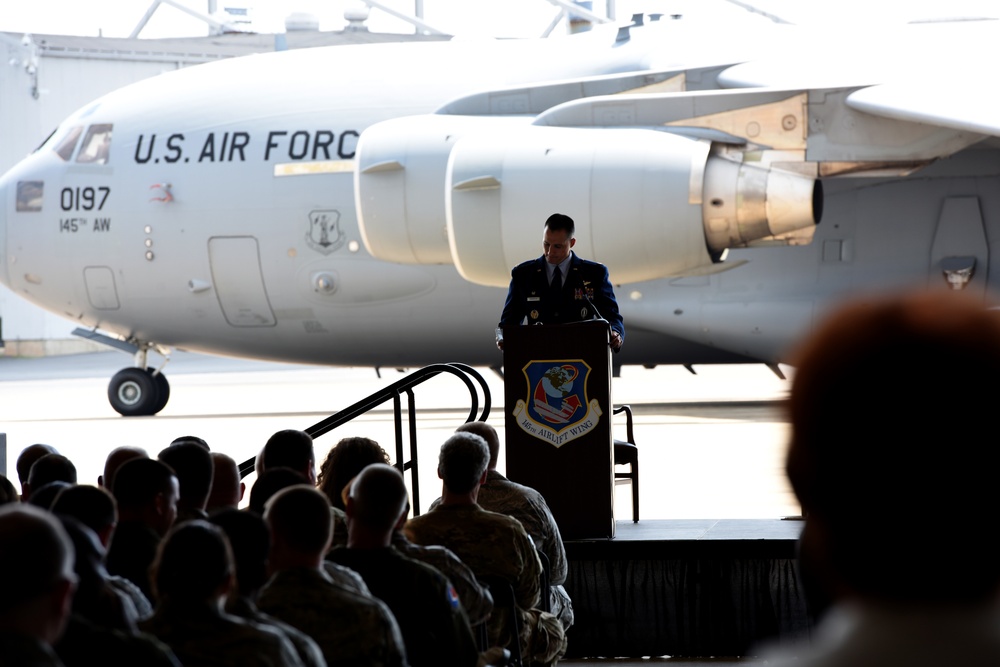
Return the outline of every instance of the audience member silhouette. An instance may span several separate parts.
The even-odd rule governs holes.
[[[67,667],[90,667],[98,656],[103,667],[132,667],[136,665],[148,665],[152,667],[178,667],[179,663],[167,646],[147,635],[138,633],[136,613],[131,601],[119,595],[111,585],[104,564],[104,549],[93,532],[82,523],[68,516],[59,516],[73,544],[75,552],[75,572],[78,577],[78,584],[73,600],[72,611],[65,631],[54,647],[60,658]]]
[[[153,569],[158,602],[153,616],[140,626],[168,645],[184,666],[201,665],[243,667],[302,666],[294,648],[287,639],[275,630],[251,624],[223,611],[224,601],[234,582],[233,558],[228,541],[221,529],[203,520],[195,519],[176,525],[168,534],[159,549]]]
[[[250,496],[247,508],[260,516],[264,515],[265,507],[268,500],[284,488],[308,483],[305,477],[291,468],[283,467],[267,469],[259,475],[250,490]]]
[[[22,500],[30,500],[31,493],[52,482],[64,482],[71,485],[77,483],[77,472],[74,464],[65,456],[58,454],[47,454],[38,458],[31,466],[26,483],[22,485]]]
[[[19,484],[23,491],[24,486],[28,481],[30,470],[35,461],[46,455],[59,453],[54,446],[45,444],[38,443],[27,446],[20,453],[16,462],[16,468]]]
[[[150,601],[154,601],[149,571],[162,537],[170,530],[176,518],[179,483],[171,468],[161,461],[145,458],[135,458],[124,462],[115,474],[113,493],[118,504],[119,522],[108,550],[107,568],[110,573],[128,578],[143,592]]]
[[[306,667],[325,667],[326,663],[321,650],[311,637],[294,627],[261,611],[256,603],[261,588],[268,580],[268,560],[271,542],[269,529],[263,518],[251,512],[243,512],[231,507],[215,512],[209,521],[220,527],[227,536],[233,551],[236,580],[226,605],[226,611],[247,621],[275,629],[288,638],[295,648],[300,659]]]
[[[329,452],[320,469],[317,485],[329,498],[332,506],[342,510],[347,508],[342,496],[344,490],[348,483],[366,467],[374,463],[390,464],[390,459],[384,449],[373,439],[362,437],[342,438]]]
[[[566,651],[565,632],[559,620],[551,614],[537,609],[540,596],[542,565],[531,538],[516,519],[482,509],[476,502],[480,486],[486,479],[490,450],[481,436],[462,432],[450,436],[440,449],[438,473],[443,482],[441,503],[438,507],[407,522],[404,529],[409,539],[418,544],[440,544],[449,548],[481,578],[498,577],[512,585],[518,609],[521,631],[521,654],[528,660],[544,665],[554,664]],[[517,641],[512,632],[513,625],[505,609],[496,609],[490,623],[490,645],[509,646],[511,641]]]
[[[240,477],[238,465],[234,459],[226,454],[219,452],[211,452],[213,471],[211,488],[205,508],[209,515],[215,511],[227,508],[237,508],[242,500],[245,492],[245,486]]]
[[[392,533],[407,505],[407,492],[401,472],[386,464],[378,463],[364,468],[351,484],[347,507],[349,537],[347,546],[330,551],[329,558],[360,573],[372,593],[388,605],[401,629],[409,662],[416,667],[439,665],[474,667],[479,659],[468,618],[461,606],[457,593],[445,576],[430,566],[407,557],[391,546]]]
[[[802,507],[806,524],[800,541],[800,563],[811,592],[832,603],[822,614],[811,646],[781,651],[768,662],[801,666],[984,665],[1000,663],[1000,542],[992,527],[1000,511],[995,478],[1000,462],[1000,451],[977,438],[993,430],[994,396],[982,384],[1000,375],[1000,313],[962,294],[945,292],[874,297],[846,305],[829,315],[798,352],[789,405],[791,435],[785,469]]]
[[[204,519],[208,516],[205,509],[211,488],[213,476],[213,465],[210,453],[204,446],[189,440],[170,445],[159,453],[157,458],[171,467],[178,479],[180,494],[177,505],[177,522],[198,518]]]
[[[0,663],[11,666],[56,667],[62,664],[52,647],[62,634],[69,616],[76,579],[73,569],[73,547],[60,522],[48,512],[30,505],[20,503],[0,506],[0,620]]]
[[[513,517],[519,521],[532,538],[537,549],[546,555],[548,561],[550,588],[548,592],[551,612],[558,617],[567,631],[573,622],[573,610],[570,598],[563,585],[568,575],[568,565],[564,546],[558,526],[543,496],[536,490],[509,480],[497,470],[500,446],[498,434],[492,426],[482,421],[472,421],[460,426],[456,431],[473,433],[483,438],[489,447],[490,455],[486,480],[480,487],[477,502],[484,509]]]
[[[56,514],[75,518],[92,530],[97,537],[104,551],[101,559],[106,562],[106,552],[110,545],[118,520],[117,506],[113,496],[104,488],[85,485],[77,485],[61,490],[54,500],[51,510]],[[152,605],[146,596],[134,583],[122,576],[107,574],[108,583],[120,594],[128,598],[134,606],[138,621],[147,618],[152,614]]]
[[[284,489],[271,498],[265,510],[265,519],[271,529],[272,539],[270,566],[273,576],[261,591],[258,601],[259,609],[292,625],[311,636],[320,646],[328,665],[349,666],[395,667],[406,664],[405,650],[399,628],[392,614],[383,602],[343,587],[330,578],[323,567],[324,557],[331,544],[333,525],[329,501],[326,496],[310,485],[299,485]]]
[[[46,483],[30,493],[30,497],[26,499],[22,498],[23,501],[46,510],[50,510],[55,498],[65,489],[72,488],[72,484],[65,481],[57,480]]]
[[[261,472],[278,467],[285,467],[293,469],[304,477],[309,485],[316,484],[316,476],[314,448],[312,439],[306,432],[292,429],[286,429],[274,433],[265,444],[261,453]]]
[[[210,451],[210,447],[204,439],[200,437],[192,435],[184,435],[186,436],[181,436],[171,441],[170,446],[187,443],[193,443],[198,445],[207,451]]]
[[[136,458],[149,458],[148,453],[143,449],[139,447],[129,446],[124,446],[113,449],[106,458],[103,474],[98,477],[98,485],[109,490],[113,490],[114,475],[118,468],[127,461]]]
[[[19,501],[19,495],[15,487],[5,475],[0,474],[0,505],[17,502]]]

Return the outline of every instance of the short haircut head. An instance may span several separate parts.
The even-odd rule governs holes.
[[[169,494],[172,490],[171,479],[175,477],[173,469],[165,463],[159,460],[144,458],[135,458],[124,462],[115,474],[113,493],[120,509],[129,508],[141,508],[153,503],[158,494],[162,493]]]
[[[46,444],[37,443],[28,446],[19,454],[16,465],[19,482],[22,486],[27,482],[32,465],[40,458],[46,455],[58,453],[54,447]]]
[[[489,449],[485,439],[472,433],[459,432],[448,438],[440,448],[438,471],[447,489],[454,493],[466,493],[472,490],[479,482],[487,468],[489,460]]]
[[[235,561],[236,577],[240,593],[251,597],[267,582],[267,565],[271,542],[270,530],[262,517],[252,512],[245,512],[230,507],[214,513],[210,518],[210,522],[220,527],[225,533],[230,543]]]
[[[51,511],[51,508],[56,498],[62,491],[73,487],[74,485],[64,481],[56,480],[43,485],[36,490],[32,489],[30,496],[27,502],[37,507]]]
[[[106,490],[100,487],[85,485],[78,485],[60,490],[51,508],[54,513],[72,517],[80,522],[96,533],[100,533],[117,522],[117,507],[114,497]]]
[[[18,502],[19,498],[17,491],[12,483],[5,475],[0,474],[0,505],[11,503]]]
[[[350,497],[352,501],[353,519],[376,530],[392,531],[408,504],[408,496],[402,474],[395,468],[382,462],[366,466],[355,479],[350,488]]]
[[[968,601],[995,597],[1000,587],[1000,538],[991,527],[1000,511],[1000,498],[995,491],[995,472],[1000,466],[1000,450],[962,436],[967,433],[991,432],[995,399],[978,385],[982,379],[1000,376],[1000,314],[958,292],[877,296],[843,306],[828,316],[798,352],[789,406],[792,431],[786,468],[814,536],[821,534],[830,547],[823,550],[832,570],[858,592],[897,601]],[[945,525],[963,540],[962,550],[947,540],[927,539],[928,526]]]
[[[210,492],[214,468],[210,452],[202,446],[194,442],[181,442],[170,446],[158,453],[158,459],[171,467],[178,479],[180,492],[180,504],[185,507],[204,508]]]
[[[228,540],[220,528],[203,520],[197,519],[184,522],[172,528],[160,545],[153,567],[153,579],[158,598],[194,602],[212,599],[233,574],[233,558]]]
[[[575,234],[575,224],[572,218],[567,215],[559,213],[554,213],[545,221],[544,228],[553,231],[565,231],[569,237],[573,238]]]
[[[205,450],[210,452],[210,448],[205,440],[197,436],[189,435],[185,435],[174,439],[170,444],[170,446],[186,443],[190,443],[197,444]]]
[[[9,613],[35,598],[49,593],[58,582],[72,578],[74,551],[68,536],[59,521],[48,511],[26,504],[7,504],[0,507],[0,592],[0,616]]]
[[[113,491],[114,485],[114,476],[117,471],[125,462],[134,458],[149,458],[147,453],[143,448],[132,446],[122,446],[114,449],[109,453],[106,459],[103,475],[101,479],[103,486],[110,491]]]
[[[47,454],[37,459],[31,467],[28,478],[28,483],[33,490],[55,481],[62,481],[71,484],[77,484],[77,473],[75,465],[65,456],[58,454]]]
[[[260,474],[251,488],[248,506],[250,510],[262,516],[265,510],[266,503],[278,492],[288,487],[308,483],[305,477],[291,468],[279,467],[266,470]]]
[[[232,457],[220,452],[211,452],[211,459],[213,466],[213,472],[211,488],[206,506],[207,510],[229,507],[237,507],[241,499],[241,479],[237,462]]]
[[[324,553],[332,540],[333,522],[332,509],[326,496],[312,486],[302,484],[283,489],[273,496],[266,505],[264,517],[271,529],[273,541],[295,552],[312,555]]]
[[[479,421],[472,421],[461,425],[455,431],[472,433],[481,437],[485,440],[489,448],[490,457],[489,462],[489,467],[494,468],[498,459],[500,447],[499,437],[495,428],[485,422]]]
[[[276,467],[287,467],[300,471],[309,468],[315,461],[313,442],[311,436],[303,431],[292,429],[287,429],[276,432],[268,439],[262,451],[261,460],[264,471]]]
[[[330,451],[320,469],[318,480],[318,488],[326,494],[333,506],[344,510],[344,505],[341,495],[346,485],[366,467],[375,463],[389,464],[389,454],[374,440],[363,437],[349,437],[340,440]]]

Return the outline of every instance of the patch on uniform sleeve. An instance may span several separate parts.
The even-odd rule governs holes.
[[[460,601],[456,590],[453,585],[449,583],[447,591],[447,597],[449,603],[453,609],[458,609],[460,605]]]

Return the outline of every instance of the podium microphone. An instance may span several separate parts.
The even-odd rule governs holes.
[[[604,323],[609,324],[607,320],[601,315],[596,307],[590,299],[586,294],[586,292],[583,292],[583,299],[589,308],[593,312],[594,316],[589,319],[606,322]]]

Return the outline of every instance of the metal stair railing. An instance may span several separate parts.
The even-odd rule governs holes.
[[[458,362],[451,362],[428,365],[303,430],[315,439],[364,414],[392,399],[393,405],[395,432],[395,465],[403,474],[409,469],[411,476],[411,500],[414,516],[419,514],[419,491],[415,397],[413,391],[415,387],[443,373],[454,375],[464,382],[470,393],[471,405],[467,422],[478,420],[483,422],[488,418],[491,407],[491,395],[487,384],[481,374],[469,365]],[[404,461],[402,409],[402,394],[407,396],[408,433],[410,448],[410,460]],[[254,470],[255,459],[251,458],[239,465],[241,479]],[[477,415],[479,408],[479,394],[470,377],[476,380],[482,393],[482,412]]]

